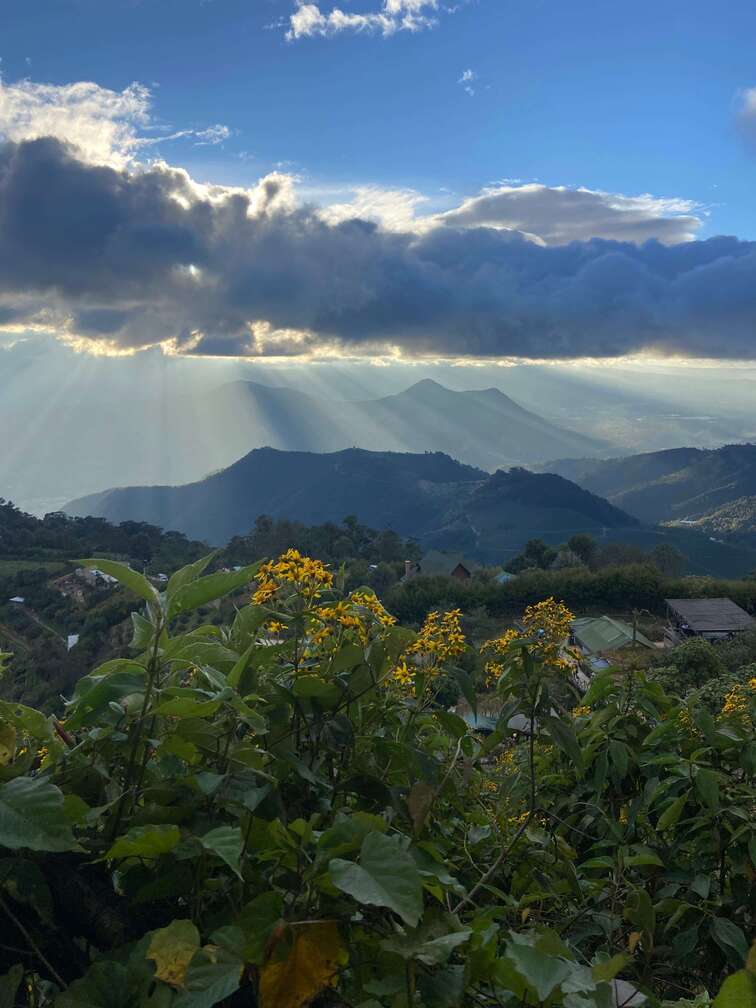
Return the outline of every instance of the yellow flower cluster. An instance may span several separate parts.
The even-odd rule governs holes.
[[[314,614],[326,623],[332,623],[337,624],[345,628],[353,628],[358,629],[362,627],[362,622],[359,616],[354,613],[348,601],[342,600],[327,606],[322,606],[315,609]]]
[[[488,779],[483,781],[481,787],[484,792],[490,794],[494,794],[498,792],[498,784],[494,780]]]
[[[524,639],[533,640],[531,647],[540,660],[554,669],[566,672],[572,670],[572,665],[565,655],[565,643],[569,636],[573,613],[563,604],[551,597],[526,608],[522,620],[524,631],[523,635],[511,628],[504,631],[499,637],[484,643],[480,650],[491,652],[497,655],[504,655],[512,643]],[[503,668],[497,663],[490,663],[490,668],[486,666],[487,680],[489,684],[501,675]]]
[[[746,715],[748,711],[751,699],[750,694],[756,693],[756,677],[752,677],[745,685],[741,684],[737,685],[725,696],[721,716],[742,720]]]
[[[433,664],[440,663],[461,654],[465,648],[465,636],[461,629],[461,611],[457,609],[446,612],[442,615],[435,611],[429,612],[415,640],[407,649],[406,654],[417,655],[431,660]]]
[[[257,588],[252,597],[253,604],[263,604],[271,600],[284,585],[290,585],[310,601],[319,598],[322,590],[332,587],[333,577],[322,562],[303,556],[296,549],[290,549],[276,560],[265,563],[260,567],[257,578]]]
[[[485,683],[487,686],[491,686],[495,684],[503,673],[505,667],[499,662],[492,662],[490,661],[485,664]]]
[[[572,713],[574,718],[588,716],[591,714],[591,710],[590,706],[581,705],[573,709]]]
[[[377,621],[379,623],[384,626],[390,626],[396,624],[396,618],[387,612],[375,594],[364,591],[354,591],[350,596],[350,600],[352,604],[362,608],[368,610]]]
[[[497,756],[495,761],[497,768],[506,773],[516,769],[514,750],[510,748],[501,753]]]
[[[428,614],[416,638],[405,650],[391,672],[392,679],[402,686],[411,686],[414,680],[415,670],[412,666],[421,667],[426,675],[432,678],[440,673],[440,666],[446,661],[461,654],[466,647],[465,636],[461,629],[461,610],[455,609],[442,614],[434,611]]]
[[[265,626],[266,633],[271,636],[278,636],[286,629],[286,625],[279,621],[274,620],[267,623]]]

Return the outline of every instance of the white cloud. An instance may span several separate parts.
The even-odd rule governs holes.
[[[439,8],[438,0],[384,0],[379,9],[362,13],[347,13],[337,6],[324,13],[316,3],[310,3],[305,0],[296,0],[296,10],[290,16],[286,38],[290,41],[302,38],[318,36],[329,37],[345,32],[366,33],[379,33],[386,37],[401,31],[417,32],[435,26],[437,20],[434,14]]]
[[[145,131],[157,129],[151,113],[152,95],[148,87],[135,82],[119,92],[85,81],[62,85],[55,85],[23,80],[8,85],[0,80],[0,139],[20,141],[52,136],[75,146],[87,162],[121,168],[133,164],[142,150],[164,142],[191,138],[199,145],[218,145],[231,136],[231,130],[221,123],[202,129],[184,129],[155,136],[144,136]]]
[[[475,93],[475,88],[473,87],[473,83],[477,78],[477,74],[471,69],[464,70],[457,83],[462,86],[466,93],[472,97]]]
[[[654,237],[666,243],[675,243],[693,239],[701,225],[702,207],[692,201],[675,198],[661,198],[646,194],[630,196],[585,188],[551,187],[535,183],[519,185],[502,185],[486,189],[478,195],[464,200],[459,206],[439,215],[436,220],[451,226],[464,228],[483,227],[527,233],[546,244],[553,245],[599,238],[611,240],[642,242]]]
[[[399,231],[417,231],[422,229],[423,222],[432,218],[418,218],[415,211],[427,201],[427,197],[411,189],[392,190],[374,186],[359,186],[350,191],[352,198],[347,201],[327,204],[321,211],[321,217],[329,223],[333,224],[357,218],[377,223],[386,230]]]

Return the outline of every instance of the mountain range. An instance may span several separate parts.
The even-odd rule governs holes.
[[[310,524],[337,520],[354,513],[362,523],[389,528],[429,546],[467,550],[485,560],[516,552],[529,537],[538,536],[560,540],[580,530],[600,534],[606,529],[635,528],[639,522],[613,505],[560,476],[534,473],[518,467],[491,475],[441,453],[389,453],[352,449],[324,454],[285,452],[269,448],[253,450],[231,466],[198,482],[180,486],[120,487],[73,501],[65,509],[73,515],[95,515],[116,523],[127,520],[148,522],[218,544],[249,530],[258,516],[284,517]]]
[[[545,468],[577,483],[582,487],[606,498],[612,503],[645,522],[672,522],[680,524],[694,523],[741,499],[756,496],[756,444],[734,444],[715,449],[682,448],[609,459],[570,459],[549,463]],[[748,509],[742,509],[740,524],[747,527],[752,518]]]
[[[247,381],[231,381],[210,389],[188,386],[186,393],[140,399],[139,384],[128,394],[107,395],[107,388],[93,388],[84,398],[57,392],[53,399],[17,399],[11,404],[0,400],[0,422],[5,417],[17,435],[0,446],[0,494],[39,514],[59,508],[64,501],[115,484],[186,483],[232,463],[254,448],[267,446],[289,451],[333,452],[356,446],[378,451],[443,451],[489,471],[503,466],[538,464],[555,457],[602,456],[611,453],[609,443],[570,431],[524,408],[495,388],[473,391],[455,391],[425,379],[399,393],[371,399],[343,399]]]

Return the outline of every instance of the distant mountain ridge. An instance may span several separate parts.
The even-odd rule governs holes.
[[[78,399],[69,397],[53,412],[31,402],[18,403],[11,419],[20,437],[6,440],[0,448],[0,493],[40,513],[58,508],[64,501],[112,485],[184,483],[201,479],[210,472],[228,466],[254,449],[266,446],[288,451],[333,452],[355,447],[378,451],[442,451],[488,471],[516,464],[534,465],[549,458],[607,454],[607,444],[560,427],[523,408],[497,389],[457,392],[426,379],[392,396],[344,400],[323,394],[236,380],[207,390],[153,401],[118,398]]]
[[[593,494],[554,474],[536,474],[520,468],[490,474],[459,462],[442,453],[389,453],[354,449],[324,454],[278,451],[270,448],[254,450],[231,466],[200,481],[182,486],[116,488],[70,502],[65,509],[73,515],[93,514],[115,523],[127,520],[149,522],[218,544],[247,531],[261,513],[311,524],[339,520],[352,513],[363,523],[392,528],[402,535],[418,538],[426,546],[467,549],[483,558],[521,547],[530,536],[545,533],[557,534],[638,526],[636,520]]]
[[[549,469],[608,499],[612,503],[640,519],[649,522],[694,521],[741,498],[756,495],[756,444],[732,444],[715,449],[682,448],[606,460],[588,459],[567,459],[547,464]]]

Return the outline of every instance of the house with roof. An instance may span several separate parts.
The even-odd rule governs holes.
[[[729,598],[701,598],[697,599],[665,599],[668,621],[664,634],[666,646],[673,647],[693,637],[714,641],[729,639],[739,633],[756,628],[756,620],[748,613]]]
[[[581,652],[588,666],[595,672],[610,667],[612,655],[624,649],[640,647],[650,649],[656,649],[654,643],[642,633],[623,621],[607,616],[575,618],[571,624],[570,643]]]
[[[462,581],[470,580],[474,571],[478,568],[479,564],[468,560],[460,553],[447,553],[436,550],[431,550],[418,561],[405,561],[405,570],[404,581],[416,576],[436,576],[453,577]]]

